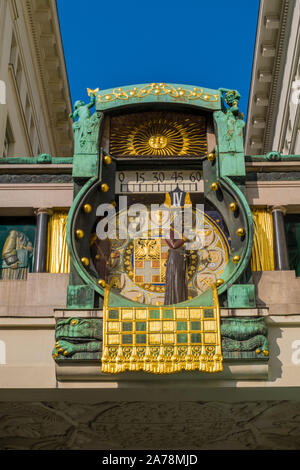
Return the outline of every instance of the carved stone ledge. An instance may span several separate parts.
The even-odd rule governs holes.
[[[56,363],[56,377],[58,381],[63,382],[73,381],[86,382],[92,381],[117,382],[130,382],[133,386],[132,382],[138,382],[140,387],[149,387],[149,382],[161,382],[166,380],[169,382],[182,382],[201,381],[201,383],[206,381],[217,380],[266,380],[268,377],[268,363],[254,363],[250,361],[245,361],[241,364],[230,362],[224,363],[224,370],[215,374],[193,371],[181,371],[180,373],[168,374],[152,374],[145,372],[125,372],[118,374],[107,374],[101,372],[101,367],[99,363],[89,363],[85,362],[67,363]]]

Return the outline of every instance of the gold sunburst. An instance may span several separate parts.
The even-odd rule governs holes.
[[[110,138],[110,151],[112,155],[121,156],[182,156],[186,155],[191,156],[204,156],[207,150],[206,131],[206,122],[204,117],[184,114],[183,113],[149,112],[116,117],[112,119],[112,130]]]

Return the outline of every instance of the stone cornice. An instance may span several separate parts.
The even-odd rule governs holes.
[[[279,103],[280,91],[286,57],[286,51],[289,35],[289,27],[294,6],[294,0],[261,0],[257,28],[256,40],[249,99],[245,143],[245,153],[252,155],[259,153],[265,153],[272,150],[272,142],[276,120],[276,112]]]
[[[31,46],[33,52],[32,56],[40,88],[44,118],[47,125],[47,129],[50,141],[53,147],[52,155],[71,156],[73,152],[73,140],[71,122],[68,116],[72,109],[68,80],[63,50],[56,4],[56,0],[23,0],[21,4]]]
[[[263,152],[271,151],[272,140],[274,132],[275,123],[274,114],[278,106],[280,93],[279,92],[281,84],[285,59],[285,53],[289,31],[288,30],[288,19],[293,1],[287,0],[282,1],[281,18],[281,24],[278,37],[277,48],[277,53],[274,61],[272,81],[272,84],[269,96],[269,103],[266,124],[264,140]]]

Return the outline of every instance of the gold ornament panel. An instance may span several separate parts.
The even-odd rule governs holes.
[[[110,151],[112,155],[119,156],[157,156],[168,157],[176,155],[181,156],[205,156],[207,149],[206,126],[206,120],[204,116],[191,115],[183,113],[157,112],[145,112],[113,117],[111,122]]]
[[[88,95],[97,93],[97,99],[99,103],[105,103],[112,102],[117,100],[124,101],[134,98],[144,98],[149,95],[158,96],[167,95],[175,99],[182,98],[188,99],[189,101],[200,100],[207,102],[217,102],[219,98],[219,95],[206,92],[201,88],[195,86],[192,90],[179,86],[176,87],[165,83],[152,83],[139,88],[136,86],[130,89],[124,90],[124,88],[116,88],[111,92],[105,93],[99,92],[99,89],[93,90],[88,89]]]
[[[163,307],[147,307],[133,308],[109,307],[109,286],[105,290],[104,306],[102,373],[118,373],[126,371],[143,371],[161,374],[178,372],[184,370],[199,370],[205,372],[217,372],[223,370],[223,359],[221,351],[220,316],[219,305],[216,286],[212,284],[212,292],[213,302],[211,307],[177,307],[173,308]]]

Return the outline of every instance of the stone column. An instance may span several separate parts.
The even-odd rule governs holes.
[[[288,253],[284,221],[284,216],[286,213],[286,208],[282,206],[272,206],[271,210],[273,221],[274,247],[275,266],[275,270],[290,270]]]
[[[41,273],[46,272],[47,252],[47,245],[48,225],[49,217],[51,210],[42,208],[37,210],[36,209],[37,221],[36,234],[34,255],[33,272],[36,273]]]

